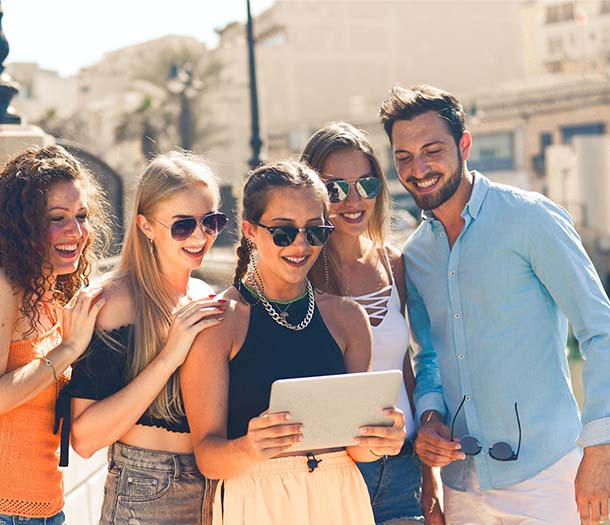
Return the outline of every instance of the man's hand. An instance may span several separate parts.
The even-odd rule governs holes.
[[[415,444],[416,451],[423,463],[431,467],[443,467],[457,460],[462,460],[466,458],[465,454],[460,451],[460,447],[459,440],[449,441],[450,433],[448,427],[444,424],[440,415],[434,411],[428,411],[423,414],[421,426],[420,426]]]
[[[608,499],[610,495],[610,445],[604,444],[585,448],[575,481],[575,494],[582,525],[595,525],[606,520],[608,516]]]

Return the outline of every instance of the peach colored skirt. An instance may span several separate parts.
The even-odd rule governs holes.
[[[311,473],[307,465],[307,457],[296,456],[273,459],[255,465],[236,477],[225,480],[217,487],[214,504],[213,525],[374,525],[374,519],[365,482],[355,464],[345,451],[315,455],[321,461]]]

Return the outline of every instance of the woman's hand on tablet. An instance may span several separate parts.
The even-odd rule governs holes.
[[[260,415],[250,420],[245,438],[248,453],[251,458],[256,461],[263,461],[271,458],[286,451],[294,444],[303,439],[303,428],[302,424],[289,424],[290,414],[287,412],[267,413],[266,411]]]
[[[360,428],[360,434],[356,439],[357,444],[364,448],[368,448],[372,455],[380,457],[386,455],[392,456],[399,454],[406,437],[404,413],[398,408],[387,408],[383,411],[386,416],[392,418],[393,422],[392,426],[365,426]]]

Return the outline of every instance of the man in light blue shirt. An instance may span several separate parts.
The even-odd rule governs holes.
[[[399,178],[423,212],[423,222],[403,247],[407,279],[407,303],[412,330],[417,380],[415,399],[420,428],[415,448],[427,465],[443,467],[447,524],[543,524],[564,525],[596,523],[607,518],[610,479],[610,304],[595,270],[566,211],[542,195],[492,183],[481,174],[466,169],[472,138],[464,126],[464,112],[458,100],[450,93],[428,86],[416,86],[410,90],[394,87],[381,107],[381,118],[390,139]],[[565,350],[568,318],[586,361],[584,370],[585,404],[581,420],[571,387]],[[585,449],[582,460],[577,443]]]

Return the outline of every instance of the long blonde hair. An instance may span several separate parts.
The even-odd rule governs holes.
[[[137,225],[137,215],[142,215],[150,219],[159,203],[180,193],[203,187],[213,194],[217,205],[221,202],[217,181],[211,171],[201,158],[181,152],[171,152],[157,157],[149,164],[138,181],[131,223],[127,230],[115,277],[126,279],[135,305],[133,340],[129,344],[125,378],[129,382],[143,371],[156,357],[165,344],[178,299],[160,272],[157,260],[148,239]],[[147,411],[150,416],[176,423],[185,413],[180,392],[177,373],[174,373]]]
[[[304,149],[300,160],[305,162],[320,175],[326,161],[331,154],[340,151],[356,151],[364,154],[370,165],[371,173],[381,181],[381,190],[377,196],[371,217],[364,234],[378,246],[384,245],[388,229],[390,198],[387,180],[369,140],[364,131],[357,128],[347,122],[333,122],[325,125],[317,130],[309,139]],[[331,293],[342,295],[343,291],[339,261],[335,252],[331,236],[327,246],[328,283],[322,282],[326,277],[326,271],[323,267],[325,262],[323,257],[319,258],[311,271],[311,278],[317,288],[323,289],[327,288]]]

